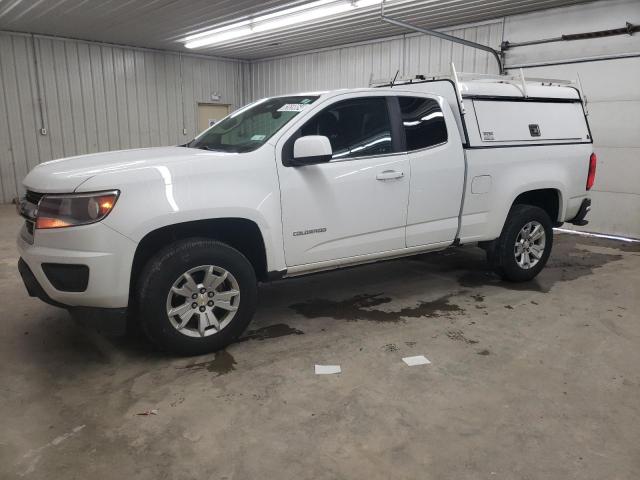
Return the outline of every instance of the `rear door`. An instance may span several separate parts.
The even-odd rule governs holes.
[[[404,248],[410,173],[407,156],[398,152],[399,126],[391,121],[388,97],[369,94],[334,101],[315,115],[277,148],[285,159],[278,162],[281,191],[283,231],[286,262],[289,267],[354,257]],[[327,163],[298,167],[286,166],[286,157],[291,154],[294,140],[304,135],[322,135],[329,138],[333,152],[333,159]]]
[[[411,247],[454,241],[457,231],[463,191],[465,169],[464,156],[460,136],[451,110],[441,97],[410,96],[404,95],[397,97],[402,121],[402,126],[411,173],[410,187],[406,234],[406,246]]]

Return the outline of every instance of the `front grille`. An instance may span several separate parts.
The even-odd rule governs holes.
[[[43,193],[34,192],[29,190],[27,190],[25,197],[25,198],[28,202],[33,204],[37,206],[39,202],[44,195]]]

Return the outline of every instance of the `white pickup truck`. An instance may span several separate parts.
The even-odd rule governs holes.
[[[234,112],[186,145],[92,154],[46,162],[33,169],[24,180],[26,194],[17,204],[26,221],[18,237],[20,272],[30,295],[71,310],[86,307],[135,313],[148,337],[162,348],[182,354],[197,354],[222,348],[235,340],[249,324],[256,306],[257,282],[439,250],[455,245],[475,243],[486,250],[490,265],[507,280],[529,281],[543,269],[551,251],[554,226],[566,222],[583,225],[590,206],[588,192],[594,182],[595,162],[590,131],[578,88],[534,82],[431,80],[416,79],[384,87],[286,95],[259,100]]]

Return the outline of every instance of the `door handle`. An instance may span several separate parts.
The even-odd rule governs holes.
[[[401,171],[390,170],[386,170],[382,172],[381,172],[376,175],[376,179],[382,181],[390,180],[395,179],[399,179],[404,177],[404,173]]]

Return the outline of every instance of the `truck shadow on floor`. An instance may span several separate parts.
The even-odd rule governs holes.
[[[255,320],[238,342],[265,341],[293,335],[303,335],[303,331],[284,322],[293,312],[301,317],[309,319],[325,317],[348,321],[398,322],[413,318],[452,317],[465,314],[465,309],[455,302],[455,297],[466,294],[478,299],[486,296],[485,286],[519,291],[548,292],[559,282],[572,281],[594,273],[597,269],[611,262],[622,260],[628,254],[639,255],[640,244],[570,235],[557,235],[555,241],[554,250],[547,266],[535,280],[520,284],[504,282],[489,270],[482,250],[472,247],[465,247],[341,271],[315,275],[304,279],[292,279],[261,286],[261,300]],[[29,338],[27,332],[22,340],[26,349],[32,343],[34,358],[46,359],[53,355],[66,364],[84,361],[94,365],[111,363],[113,353],[144,362],[171,361],[172,357],[158,351],[134,330],[125,335],[109,335],[107,339],[99,327],[84,326],[81,330],[70,318],[60,310],[60,314],[43,318],[43,336]],[[411,305],[394,308],[393,302],[403,300],[405,294],[412,298]],[[416,292],[424,292],[427,298],[415,300]]]
[[[529,282],[515,283],[504,281],[489,269],[484,252],[476,247],[457,248],[418,256],[394,262],[419,266],[419,276],[414,269],[396,280],[400,282],[422,282],[429,276],[452,276],[464,290],[446,294],[429,301],[418,301],[417,305],[396,310],[382,310],[375,308],[393,302],[392,298],[381,293],[372,294],[362,293],[340,300],[324,297],[318,297],[289,305],[290,309],[307,318],[328,317],[341,320],[369,320],[379,322],[398,322],[407,318],[449,316],[464,313],[464,309],[452,302],[451,297],[466,293],[468,288],[476,292],[473,298],[485,298],[476,291],[483,287],[496,287],[510,290],[549,293],[558,282],[572,281],[593,274],[594,270],[614,261],[622,260],[625,252],[640,252],[640,245],[611,240],[570,235],[558,235],[555,239],[554,249],[547,265],[537,278]],[[592,247],[614,249],[611,253],[596,252]],[[358,289],[366,288],[366,281],[358,283]],[[315,290],[324,290],[319,283]]]
[[[463,248],[447,250],[443,252],[415,257],[415,261],[423,262],[428,269],[442,273],[452,271],[459,273],[458,282],[461,287],[472,288],[487,286],[498,287],[518,291],[529,291],[547,293],[559,282],[571,281],[593,274],[594,270],[614,261],[622,260],[625,252],[630,253],[640,252],[640,244],[613,240],[564,234],[555,236],[553,249],[547,265],[536,278],[529,282],[517,283],[503,281],[497,274],[489,270],[484,253],[476,248]],[[593,247],[611,249],[612,253],[595,251]]]

